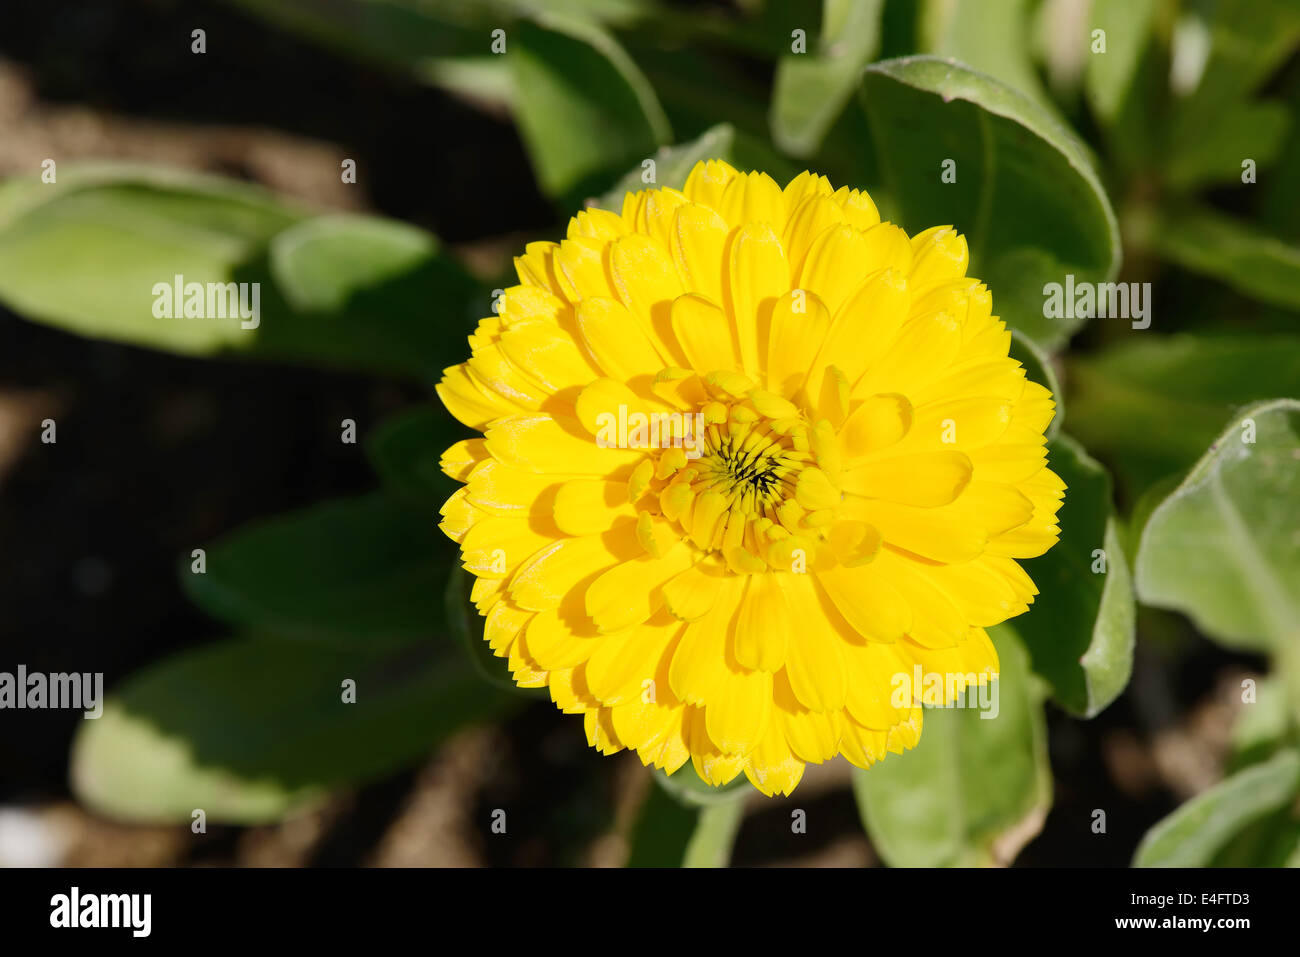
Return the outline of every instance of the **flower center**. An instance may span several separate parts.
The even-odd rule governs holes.
[[[798,460],[787,438],[773,435],[766,423],[759,427],[738,430],[719,436],[717,446],[707,446],[710,450],[699,460],[699,486],[716,489],[728,497],[729,503],[753,515],[761,514],[794,492],[793,479],[797,473]],[[712,440],[717,433],[715,428],[707,438]]]
[[[634,499],[641,501],[647,523],[655,514],[667,520],[675,531],[662,530],[664,535],[686,541],[703,550],[718,553],[736,572],[749,573],[785,569],[806,558],[826,539],[841,498],[835,479],[839,469],[830,423],[811,423],[802,411],[787,400],[752,390],[703,402],[697,415],[689,416],[697,431],[678,447],[663,449],[642,464],[639,477],[633,477]]]

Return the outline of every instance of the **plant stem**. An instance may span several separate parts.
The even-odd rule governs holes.
[[[683,861],[683,867],[724,867],[729,864],[733,845],[743,817],[746,803],[743,795],[734,800],[707,805],[701,809],[696,827],[687,846]]]

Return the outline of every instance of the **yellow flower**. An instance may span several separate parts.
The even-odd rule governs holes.
[[[444,505],[442,529],[459,543],[489,644],[522,686],[546,687],[563,712],[583,715],[589,743],[607,754],[631,747],[643,762],[673,772],[690,759],[700,777],[716,786],[743,772],[764,794],[790,793],[806,767],[841,754],[860,768],[918,743],[923,703],[944,704],[956,690],[996,674],[999,662],[984,628],[1024,612],[1038,591],[1015,560],[1040,555],[1056,541],[1064,483],[1047,468],[1044,432],[1054,413],[1053,397],[1008,356],[1010,337],[982,283],[966,277],[967,243],[952,227],[935,227],[913,236],[881,219],[870,197],[805,171],[783,189],[764,173],[741,174],[723,161],[697,164],[682,191],[664,187],[626,195],[621,215],[593,207],[572,218],[563,242],[532,242],[515,262],[521,283],[503,292],[497,314],[478,323],[469,361],[447,370],[437,392],[458,420],[485,434],[448,449],[442,467],[465,485]],[[939,675],[946,688],[924,697],[915,675]]]

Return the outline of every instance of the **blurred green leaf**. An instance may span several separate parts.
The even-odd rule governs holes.
[[[1300,311],[1300,246],[1288,243],[1258,231],[1249,224],[1208,209],[1192,209],[1166,214],[1152,232],[1151,241],[1158,254],[1182,267],[1214,278],[1249,296],[1274,305]]]
[[[953,224],[967,236],[971,255],[970,274],[988,282],[998,314],[1048,350],[1060,345],[1082,320],[1044,317],[1044,287],[1048,282],[1064,283],[1068,273],[1078,282],[1109,281],[1119,265],[1119,240],[1114,214],[1082,144],[1038,105],[997,81],[956,64],[929,57],[912,57],[867,66],[859,94],[873,131],[886,187],[896,202],[901,223],[913,233],[934,225]],[[943,183],[941,177],[945,160],[955,161],[956,182]]]
[[[1255,206],[1256,214],[1255,221],[1259,228],[1278,238],[1293,242],[1300,242],[1300,217],[1294,216],[1294,210],[1300,209],[1300,178],[1293,175],[1270,175],[1263,176],[1258,185],[1259,190]],[[1300,80],[1296,80],[1288,100],[1290,114],[1289,133],[1275,163],[1276,169],[1293,170],[1300,168]]]
[[[516,85],[517,121],[541,186],[550,196],[573,199],[589,192],[601,177],[631,164],[637,157],[649,157],[656,147],[671,141],[671,130],[649,82],[614,38],[592,23],[548,14],[539,16],[536,22],[522,20],[512,32],[509,49]]]
[[[469,435],[468,430],[449,415],[445,410],[430,404],[408,409],[381,422],[367,438],[364,444],[367,457],[386,487],[414,505],[432,508],[436,512],[459,485],[443,473],[440,464],[442,455],[452,444]]]
[[[270,254],[272,270],[289,305],[299,311],[338,314],[347,310],[351,299],[357,292],[398,278],[434,262],[439,248],[433,237],[418,228],[394,221],[355,215],[325,215],[303,222],[278,234],[271,243]],[[426,291],[436,295],[436,286]]]
[[[402,645],[429,638],[443,630],[444,619],[441,590],[451,545],[437,528],[436,509],[416,509],[378,492],[355,498],[330,501],[242,526],[206,548],[206,574],[195,573],[189,556],[182,562],[181,579],[187,593],[202,609],[227,622],[269,632],[285,638],[350,647],[376,647]]]
[[[655,161],[655,178],[653,183],[643,182],[644,169],[639,164],[620,178],[616,184],[597,199],[593,205],[621,213],[624,195],[631,192],[664,187],[681,189],[691,171],[698,162],[709,159],[730,160],[734,155],[735,129],[724,123],[711,128],[695,140],[658,149],[653,157]]]
[[[1295,797],[1300,784],[1300,754],[1292,749],[1279,753],[1268,762],[1250,767],[1231,776],[1187,802],[1151,829],[1138,847],[1133,864],[1137,867],[1203,867],[1248,824],[1289,804]]]
[[[877,54],[880,43],[880,22],[883,0],[823,0],[821,32],[812,49],[800,54],[786,53],[778,62],[775,74],[770,119],[773,140],[778,147],[795,156],[805,157],[814,153],[850,98],[862,67]]]
[[[273,822],[320,801],[332,788],[363,782],[419,758],[460,727],[505,712],[510,701],[485,688],[466,664],[423,645],[395,656],[241,637],[180,653],[132,677],[107,699],[101,719],[82,722],[72,746],[70,776],[73,791],[86,807],[115,819],[162,824],[190,823],[193,810],[202,808],[209,824],[256,824]],[[343,702],[343,682],[355,681],[355,703]]]
[[[625,35],[628,47],[653,87],[673,128],[683,140],[689,140],[723,121],[752,139],[766,142],[770,136],[767,105],[770,95],[770,83],[745,71],[735,70],[731,62],[721,57],[701,56],[698,50],[684,48],[681,42],[669,45],[659,43],[642,32]],[[727,23],[735,23],[734,18],[726,17]],[[702,16],[695,10],[693,20]]]
[[[1256,680],[1253,700],[1243,701],[1232,729],[1230,755],[1226,766],[1229,773],[1262,761],[1272,755],[1285,740],[1290,720],[1284,682],[1276,677],[1264,677]]]
[[[434,236],[408,224],[373,217],[329,215],[307,220],[277,235],[270,244],[270,272],[293,312],[304,319],[292,329],[295,337],[312,336],[309,348],[320,360],[343,365],[355,356],[380,350],[395,363],[419,365],[419,371],[430,375],[462,358],[462,335],[472,327],[467,311],[473,304],[479,287],[460,267],[444,256]],[[287,336],[277,336],[277,325],[269,325],[266,333],[269,346],[283,342],[283,351],[290,354],[298,344]]]
[[[508,35],[518,17],[544,11],[564,13],[612,26],[630,25],[660,12],[654,0],[450,0],[273,0],[227,0],[234,5],[281,28],[344,55],[390,69],[398,69],[477,98],[502,103],[512,100],[512,91],[500,87],[494,75],[496,63],[504,66],[504,58],[490,54],[493,29],[505,29]],[[467,68],[479,71],[475,82],[465,83]]]
[[[58,186],[27,188],[7,184],[0,194],[0,299],[20,314],[78,334],[192,355],[237,354],[253,357],[319,362],[335,366],[419,376],[441,368],[459,353],[458,333],[471,327],[468,315],[478,287],[459,267],[441,254],[434,238],[413,227],[368,217],[316,217],[259,189],[213,177],[135,166],[62,169]],[[173,287],[177,274],[187,283],[247,283],[258,292],[259,318],[244,329],[242,318],[184,318],[177,303],[174,318],[155,316],[156,284]]]
[[[964,3],[947,0],[922,0],[921,28],[924,52],[958,61],[1015,89],[1053,116],[1059,112],[1041,82],[1032,59],[1031,27],[1033,22],[1030,13],[1035,0],[1000,0],[994,3]]]
[[[1211,14],[1209,55],[1197,88],[1181,108],[1189,120],[1199,110],[1212,109],[1214,115],[1229,104],[1258,89],[1300,45],[1300,7],[1292,0],[1218,0],[1208,7]]]
[[[1105,53],[1089,53],[1085,62],[1084,83],[1085,94],[1094,113],[1104,124],[1111,125],[1117,121],[1127,101],[1134,93],[1134,85],[1139,82],[1141,61],[1147,49],[1155,16],[1160,0],[1094,0],[1091,6],[1087,43],[1091,52],[1093,30],[1105,30]]]
[[[1280,153],[1291,120],[1282,102],[1252,100],[1264,83],[1300,45],[1300,6],[1292,0],[1220,0],[1209,6],[1208,56],[1195,89],[1172,105],[1162,173],[1173,188],[1188,189],[1217,181],[1240,181],[1243,159],[1252,158],[1261,168],[1270,165]]]
[[[1000,657],[997,717],[987,718],[977,709],[926,708],[920,743],[902,755],[890,755],[868,770],[854,770],[854,794],[874,848],[890,866],[963,866],[1010,862],[1039,831],[1052,799],[1042,695],[1029,674],[1027,654],[1010,628],[999,626],[989,630]]]
[[[1194,130],[1188,130],[1183,141],[1176,139],[1169,149],[1162,169],[1166,182],[1175,189],[1187,190],[1213,183],[1242,183],[1243,160],[1253,160],[1257,170],[1272,166],[1281,153],[1292,120],[1285,104],[1278,102],[1244,102],[1217,114],[1213,129],[1207,136],[1203,117],[1198,116]]]
[[[1135,335],[1097,354],[1070,358],[1066,371],[1070,387],[1070,429],[1091,451],[1107,460],[1115,469],[1129,495],[1136,496],[1153,483],[1188,467],[1204,452],[1237,406],[1293,391],[1300,380],[1300,336]]]
[[[1142,535],[1134,574],[1138,596],[1146,604],[1185,612],[1207,634],[1231,646],[1267,650],[1300,641],[1300,423],[1300,400],[1279,399],[1242,409],[1181,484],[1152,514]]]
[[[1072,439],[1062,434],[1049,447],[1049,466],[1066,482],[1067,492],[1058,516],[1061,540],[1042,556],[1021,562],[1040,592],[1028,612],[1008,623],[1026,644],[1034,671],[1048,681],[1055,700],[1077,716],[1092,717],[1109,705],[1128,683],[1132,667],[1135,632],[1135,610],[1131,577],[1113,513],[1111,481],[1107,472]]]
[[[324,4],[317,0],[229,0],[231,4],[287,30],[355,58],[383,65],[417,71],[435,57],[473,52],[476,47],[485,53],[490,45],[490,31],[500,18],[500,7],[495,12],[487,2],[473,4],[444,0],[333,0]]]
[[[639,164],[622,176],[613,187],[590,203],[620,213],[626,193],[665,187],[681,189],[694,166],[704,159],[722,159],[744,171],[755,169],[767,172],[778,182],[784,182],[793,177],[793,172],[787,161],[739,133],[731,125],[723,123],[711,128],[696,139],[660,149],[652,157],[655,161],[654,183],[643,182],[644,168]]]
[[[1247,825],[1233,836],[1210,860],[1208,867],[1238,867],[1293,868],[1300,867],[1300,817],[1293,807],[1284,807]]]
[[[299,221],[306,214],[260,190],[214,178],[131,167],[60,170],[61,184],[26,188],[9,186],[0,221],[0,298],[16,312],[81,335],[134,343],[189,354],[208,354],[229,349],[252,349],[263,329],[242,329],[240,318],[160,318],[154,315],[155,283],[170,286],[178,273],[188,282],[236,282],[239,267],[257,257],[274,235]]]

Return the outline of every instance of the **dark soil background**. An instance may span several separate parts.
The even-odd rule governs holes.
[[[176,577],[180,555],[247,520],[374,486],[360,447],[337,442],[338,420],[352,416],[361,430],[426,394],[385,381],[291,367],[191,360],[82,339],[21,320],[0,309],[0,670],[103,671],[107,688],[168,652],[217,637],[221,629],[185,601]],[[527,236],[559,232],[564,218],[538,192],[513,126],[443,93],[331,56],[217,3],[150,0],[6,0],[0,7],[0,176],[38,176],[41,159],[135,158],[173,163],[248,179],[325,207],[371,210],[435,231],[484,278],[498,274]],[[0,811],[39,829],[54,861],[73,864],[464,865],[620,864],[627,851],[623,836],[649,781],[633,757],[601,758],[584,745],[580,724],[539,703],[504,725],[463,733],[424,763],[274,828],[136,828],[98,819],[75,806],[66,782],[68,745],[80,717],[62,712],[4,712],[0,717]],[[1143,612],[1134,680],[1122,698],[1091,723],[1049,712],[1056,800],[1040,835],[1024,848],[1017,865],[1125,865],[1148,826],[1220,776],[1238,681],[1260,663],[1230,655],[1195,635],[1180,618]],[[755,804],[738,837],[736,864],[858,865],[875,862],[848,789],[848,765],[837,762],[810,771],[795,800]],[[514,807],[509,838],[487,831],[492,807]],[[342,156],[357,159],[359,185],[342,187],[336,171]],[[207,56],[189,55],[190,30],[207,29]],[[790,809],[807,810],[808,835],[790,834]],[[39,442],[39,422],[58,420],[57,445]],[[1092,833],[1093,810],[1106,811],[1107,834]]]

